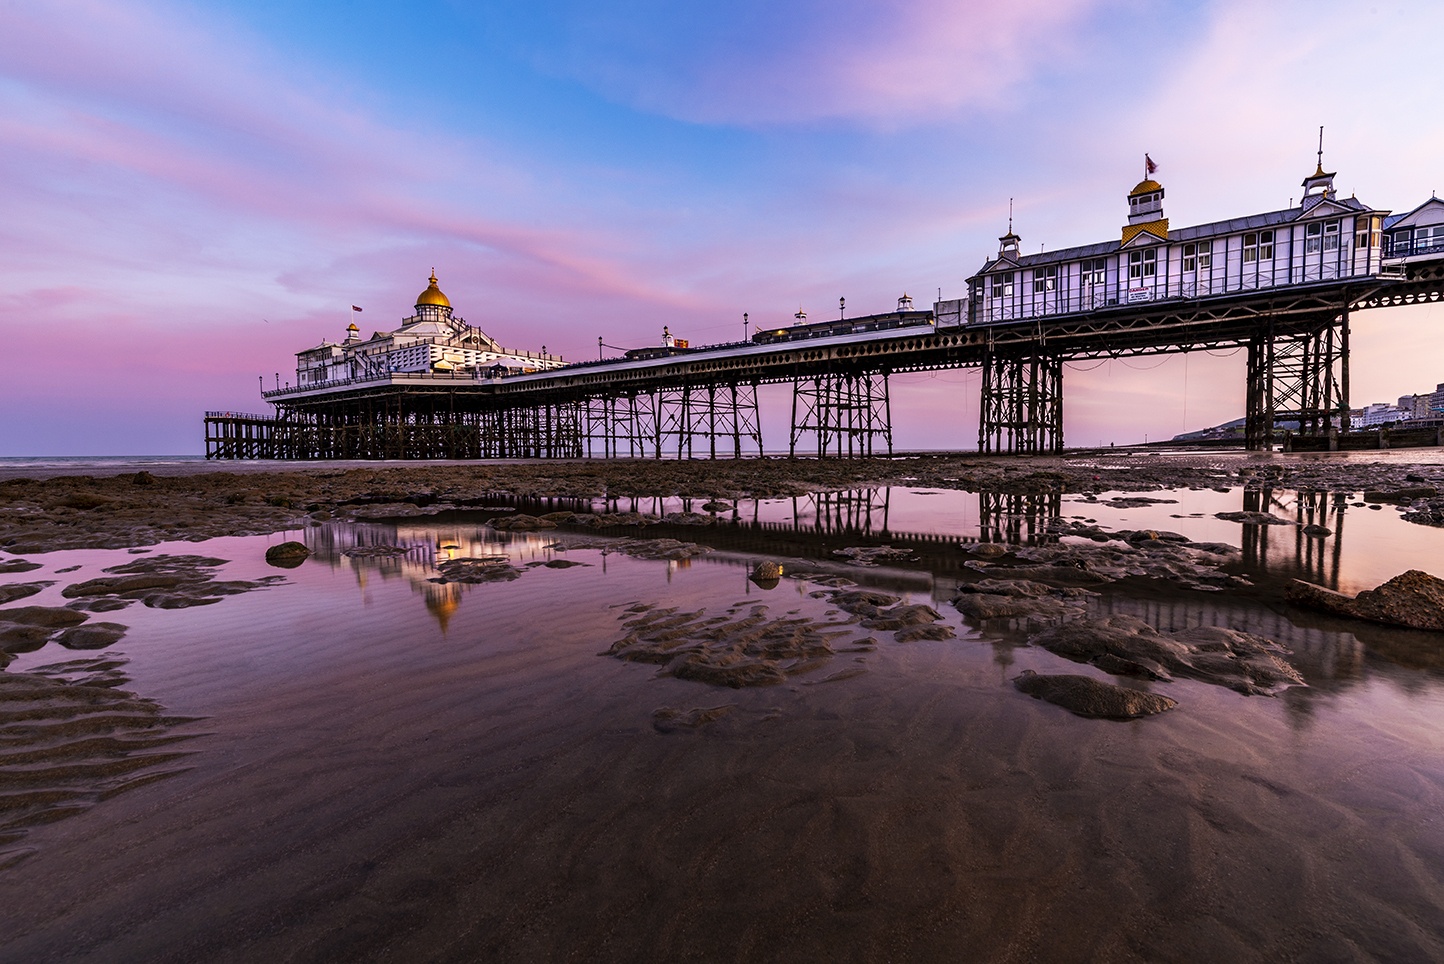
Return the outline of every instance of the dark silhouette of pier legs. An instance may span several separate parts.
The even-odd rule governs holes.
[[[816,437],[818,457],[870,457],[885,444],[887,454],[892,455],[891,410],[887,371],[865,372],[832,372],[794,380],[789,456],[796,457],[799,440],[809,432]]]
[[[1297,433],[1306,436],[1327,436],[1336,416],[1343,417],[1342,429],[1347,431],[1348,409],[1348,308],[1330,324],[1302,333],[1276,334],[1273,324],[1248,342],[1245,435],[1246,447],[1251,450],[1266,450],[1274,444],[1278,422],[1297,422]]]
[[[1061,453],[1063,449],[1063,394],[1061,357],[1032,355],[1012,357],[991,353],[984,358],[980,402],[979,451],[986,453]]]

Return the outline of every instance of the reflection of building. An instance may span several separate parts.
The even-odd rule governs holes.
[[[513,564],[551,559],[550,540],[533,533],[500,533],[480,525],[446,526],[420,521],[409,523],[357,523],[346,526],[324,526],[308,529],[304,537],[314,559],[339,567],[348,567],[355,573],[358,584],[364,591],[368,578],[378,576],[383,580],[399,578],[406,579],[445,633],[465,594],[474,587],[468,584],[435,582],[440,564],[453,559],[506,555]]]

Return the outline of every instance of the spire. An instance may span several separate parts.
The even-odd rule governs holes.
[[[1305,212],[1320,201],[1333,198],[1336,194],[1333,182],[1336,172],[1326,172],[1322,165],[1323,141],[1323,126],[1320,126],[1316,168],[1315,172],[1303,180],[1304,193],[1301,199],[1301,207]]]
[[[1021,238],[1013,231],[1013,205],[1014,199],[1010,197],[1009,206],[1008,229],[1007,233],[999,238],[1000,243],[998,257],[1002,258],[1006,257],[1014,260],[1018,259]]]

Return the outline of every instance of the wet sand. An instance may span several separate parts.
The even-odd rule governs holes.
[[[137,604],[110,617],[128,624],[121,684],[187,737],[163,778],[26,833],[34,852],[0,872],[0,960],[1008,961],[1433,960],[1444,956],[1444,678],[1376,653],[1335,622],[1300,628],[1254,600],[1210,599],[1215,618],[1286,644],[1309,685],[1257,697],[1189,679],[1147,685],[1180,705],[1145,721],[1086,720],[1017,692],[1010,681],[1022,672],[1085,671],[1008,632],[978,631],[952,607],[937,606],[956,638],[897,642],[890,633],[777,685],[734,690],[658,674],[658,666],[605,657],[640,607],[679,606],[714,620],[764,604],[771,619],[838,620],[824,582],[786,578],[771,592],[751,586],[742,560],[655,560],[577,548],[560,553],[530,535],[508,545],[519,578],[453,588],[465,595],[442,598],[381,557],[362,562],[323,552],[269,587],[174,611]],[[57,605],[62,591],[132,557],[58,548],[13,581],[56,581],[19,604]],[[215,538],[199,550],[225,560],[219,579],[254,584],[277,571],[260,560],[269,538]],[[1112,595],[1088,605],[1171,629],[1166,603]],[[60,658],[47,651],[23,655],[7,674]],[[554,569],[530,563],[560,557],[586,565]]]

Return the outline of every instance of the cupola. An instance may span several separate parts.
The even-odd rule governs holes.
[[[1168,221],[1163,215],[1164,187],[1152,176],[1158,165],[1145,153],[1145,176],[1128,194],[1129,213],[1128,222],[1122,229],[1122,244],[1127,244],[1142,234],[1147,234],[1160,241],[1167,239]]]
[[[415,305],[417,316],[425,320],[450,322],[452,313],[452,306],[446,295],[439,288],[433,267],[428,286],[419,296]]]
[[[1304,192],[1301,201],[1302,210],[1307,211],[1320,201],[1333,199],[1336,193],[1333,181],[1336,172],[1325,172],[1322,166],[1322,151],[1323,127],[1320,126],[1319,145],[1315,172],[1302,181]]]

